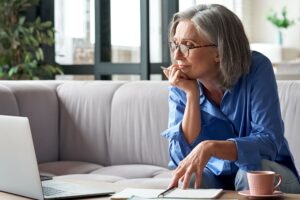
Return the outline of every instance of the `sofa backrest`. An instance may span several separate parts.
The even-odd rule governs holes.
[[[0,115],[28,116],[30,122],[37,158],[40,163],[61,160],[87,161],[104,165],[117,164],[149,164],[167,166],[168,160],[168,141],[161,137],[160,133],[167,128],[168,118],[168,82],[164,81],[155,82],[149,81],[125,82],[101,81],[53,82],[39,81],[0,81]],[[282,116],[285,123],[285,134],[295,159],[296,165],[300,171],[300,135],[298,125],[300,121],[300,81],[278,81],[278,87]]]
[[[285,136],[288,141],[291,152],[292,151],[295,161],[298,172],[300,172],[300,130],[299,126],[300,120],[300,81],[278,81],[278,90],[281,108],[281,111],[285,126]]]
[[[159,133],[167,128],[168,112],[168,82],[164,81],[158,82],[140,81],[142,82],[134,82],[125,84],[117,90],[112,103],[112,112],[111,129],[109,137],[109,151],[111,159],[111,164],[125,164],[134,163],[143,164],[145,163],[166,166],[169,159],[168,157],[167,140],[161,137]],[[285,124],[285,136],[289,143],[290,149],[293,154],[297,168],[300,173],[300,131],[298,125],[300,121],[300,81],[278,81],[278,92],[281,105],[282,118]]]
[[[163,166],[167,166],[169,160],[168,155],[168,141],[159,134],[168,127],[168,82],[139,81],[140,82],[132,82],[122,85],[115,93],[112,104],[111,127],[109,137],[109,153],[112,165],[121,164],[150,164]]]
[[[108,141],[107,136],[110,131],[111,117],[111,106],[113,97],[117,89],[123,84],[122,82],[104,81],[80,81],[78,82],[68,82],[58,85],[57,92],[60,108],[60,160],[85,161],[105,165],[110,165],[110,160],[108,154]]]
[[[56,86],[59,84],[55,82],[44,82],[40,81],[36,82],[28,81],[1,81],[0,86],[0,114],[2,115],[25,116],[29,118],[30,125],[36,152],[37,158],[39,162],[44,162],[57,161],[59,157],[58,138],[58,103],[56,93]]]

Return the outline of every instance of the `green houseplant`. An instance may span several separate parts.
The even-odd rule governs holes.
[[[52,23],[49,21],[42,22],[38,16],[34,21],[28,22],[23,12],[39,3],[39,0],[0,0],[0,75],[0,79],[51,79],[56,74],[61,74],[62,72],[61,68],[57,65],[48,64],[44,62],[44,53],[41,45],[53,45],[55,41],[54,38],[54,29]]]
[[[292,20],[288,19],[287,14],[287,8],[285,7],[283,7],[281,11],[281,17],[278,17],[277,13],[272,10],[270,10],[269,14],[267,16],[267,20],[271,22],[274,26],[278,28],[278,42],[281,46],[283,44],[283,40],[282,29],[286,29],[294,24],[294,20]]]

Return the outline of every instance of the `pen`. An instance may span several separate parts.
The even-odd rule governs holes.
[[[167,70],[168,72],[169,68],[162,66],[160,66],[162,70]]]
[[[167,194],[176,188],[177,187],[171,187],[167,189],[166,190],[159,194],[158,194],[157,198],[162,198],[166,196],[166,194]]]

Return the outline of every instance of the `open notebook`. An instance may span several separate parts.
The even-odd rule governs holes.
[[[158,198],[177,199],[205,199],[216,198],[222,191],[222,189],[187,189],[185,190],[178,188],[173,189],[162,197],[160,196],[159,198],[159,194],[160,194],[166,190],[160,189],[150,189],[130,188],[126,188],[126,189],[118,193],[114,194],[111,198],[113,200],[119,200],[128,199],[132,197],[133,196],[150,199]]]

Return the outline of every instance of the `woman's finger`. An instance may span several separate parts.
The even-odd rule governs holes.
[[[186,169],[185,164],[186,164],[184,160],[182,160],[179,165],[173,172],[173,176],[171,181],[169,187],[171,186],[175,186],[178,187],[178,182],[182,180],[184,177],[184,176]]]
[[[179,82],[181,77],[180,76],[180,72],[181,74],[180,70],[177,70],[174,75],[175,80],[175,84]]]
[[[170,81],[171,85],[176,86],[180,86],[181,81],[184,81],[184,79],[183,79],[181,74],[183,73],[179,70],[176,70],[173,75],[171,79],[170,77]]]
[[[178,180],[181,182],[185,181],[184,180],[184,176],[183,176]]]
[[[169,79],[170,69],[164,69],[163,72],[168,79]]]
[[[179,176],[176,172],[173,176],[169,185],[168,188],[174,187],[178,187],[178,180],[182,177],[180,176]]]
[[[202,176],[201,170],[199,166],[196,167],[195,176],[195,181],[194,188],[196,189],[200,188],[201,184]]]
[[[188,188],[191,177],[191,176],[193,172],[192,168],[194,167],[190,166],[187,170],[184,175],[183,188],[184,189]]]

